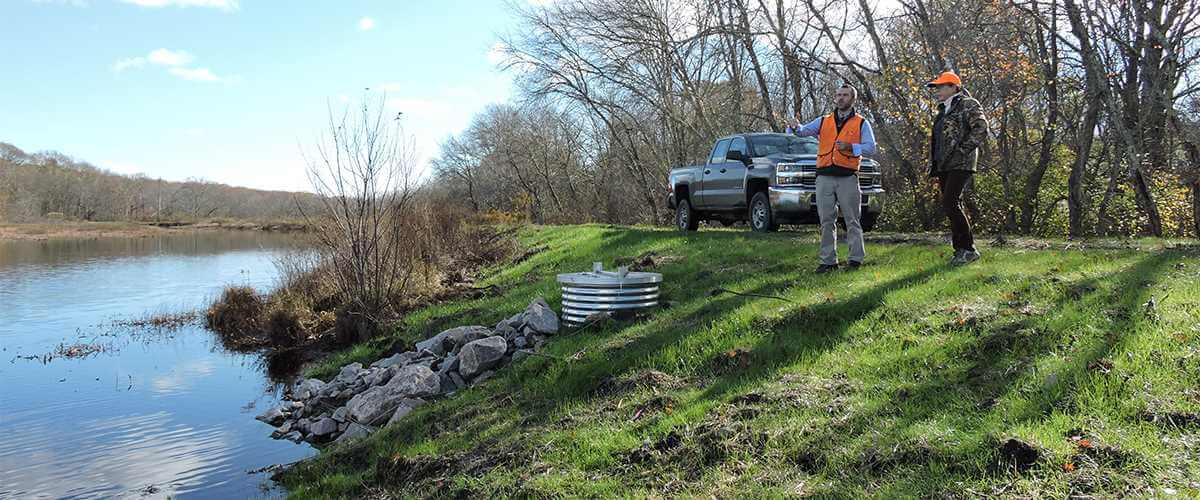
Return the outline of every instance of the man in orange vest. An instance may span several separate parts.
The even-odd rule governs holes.
[[[816,136],[818,140],[816,200],[821,229],[820,263],[815,272],[825,273],[838,269],[836,238],[837,234],[836,222],[839,210],[846,226],[849,250],[848,267],[852,270],[859,268],[866,257],[861,224],[861,192],[857,174],[863,156],[872,156],[876,149],[874,135],[869,122],[856,113],[854,106],[857,96],[857,90],[846,83],[835,92],[834,102],[836,110],[803,126],[795,119],[786,132],[801,136]]]

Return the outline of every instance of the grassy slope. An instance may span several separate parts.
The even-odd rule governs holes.
[[[1200,271],[1195,251],[1030,251],[985,248],[985,261],[963,269],[948,267],[946,247],[874,244],[864,270],[812,276],[816,251],[813,233],[756,235],[741,231],[705,231],[686,237],[664,230],[584,226],[528,229],[521,236],[526,245],[548,248],[521,264],[496,270],[486,282],[507,288],[502,296],[444,304],[415,313],[400,336],[408,341],[456,324],[493,324],[543,294],[557,307],[555,275],[655,250],[664,259],[665,293],[673,305],[647,320],[560,335],[542,351],[559,359],[532,356],[481,386],[423,408],[361,444],[330,450],[284,475],[283,482],[297,497],[319,497],[390,492],[397,495],[570,496],[722,495],[919,496],[953,494],[1036,496],[1089,492],[1104,496],[1171,488],[1196,494],[1200,489],[1200,422],[1177,426],[1147,420],[1147,414],[1185,416],[1200,411]],[[1030,469],[1019,473],[1004,464],[999,443],[1012,436],[1038,446],[1043,457]],[[373,359],[385,342],[356,348],[314,371],[325,375],[342,362]],[[792,302],[707,293],[715,287],[786,296]],[[1083,446],[1067,437],[1081,434],[1089,440]],[[1153,296],[1158,303],[1152,312],[1145,305]]]

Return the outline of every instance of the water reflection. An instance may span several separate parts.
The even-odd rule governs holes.
[[[252,419],[253,415],[278,401],[278,385],[263,373],[277,363],[223,349],[212,334],[195,325],[161,335],[119,336],[112,351],[80,359],[59,359],[43,364],[19,357],[52,351],[57,344],[92,340],[113,318],[140,318],[151,312],[188,310],[201,307],[227,283],[266,289],[274,285],[273,253],[297,246],[295,237],[247,232],[182,234],[165,237],[53,241],[0,242],[0,357],[0,465],[0,497],[203,497],[236,498],[268,496],[278,493],[261,489],[266,478],[246,471],[296,460],[313,453],[308,447],[268,439],[270,428]]]

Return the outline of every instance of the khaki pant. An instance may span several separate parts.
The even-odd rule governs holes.
[[[860,222],[861,212],[861,191],[857,175],[843,176],[818,175],[816,179],[816,200],[821,229],[820,264],[833,265],[838,264],[837,251],[837,220],[839,209],[847,227],[847,241],[849,248],[848,260],[862,263],[865,258],[865,252],[862,227]]]

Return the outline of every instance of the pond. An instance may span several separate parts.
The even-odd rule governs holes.
[[[123,326],[124,322],[165,314],[200,310],[228,284],[248,285],[265,292],[277,284],[275,257],[302,244],[296,236],[256,232],[196,232],[156,237],[36,241],[0,241],[0,498],[105,497],[249,498],[278,496],[262,467],[293,462],[316,453],[310,446],[270,439],[271,428],[252,417],[279,402],[281,376],[269,377],[260,356],[230,352],[198,322],[174,330]]]

